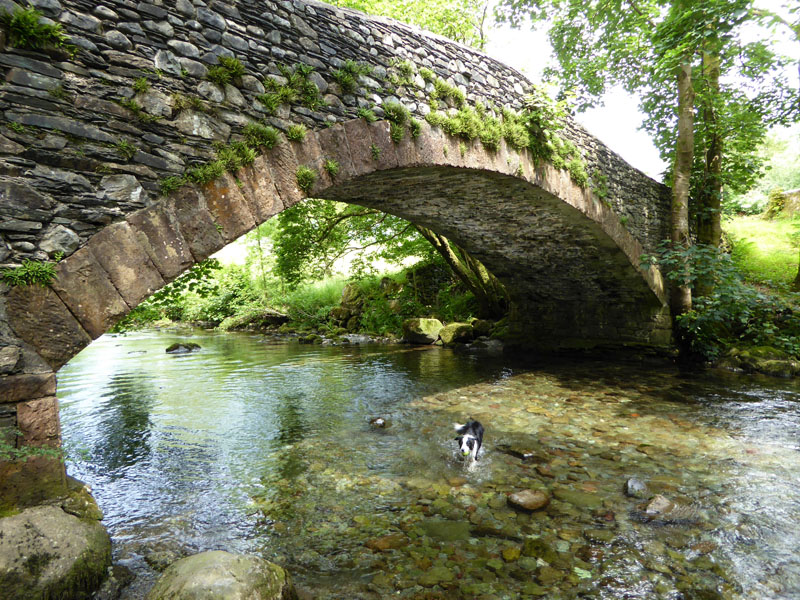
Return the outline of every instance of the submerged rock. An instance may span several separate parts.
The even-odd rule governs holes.
[[[376,417],[370,420],[370,425],[374,428],[382,429],[390,427],[390,421],[382,417]]]
[[[281,567],[258,557],[234,554],[222,551],[210,551],[194,555],[175,562],[167,569],[147,596],[148,600],[297,600],[297,596],[288,573]]]
[[[469,522],[442,520],[430,520],[420,523],[420,527],[424,530],[427,536],[440,541],[465,541],[469,539],[471,526]]]
[[[624,485],[624,492],[626,496],[637,498],[643,498],[647,495],[648,489],[646,484],[641,480],[634,477],[627,480]]]
[[[549,504],[550,500],[549,496],[544,491],[527,489],[513,493],[508,496],[508,504],[515,508],[531,512],[545,507]]]
[[[382,551],[399,548],[407,544],[408,539],[405,535],[397,533],[395,534],[391,534],[369,540],[365,544],[367,548],[376,551]]]
[[[57,506],[39,506],[24,510],[16,515],[0,519],[0,590],[4,599],[50,598],[85,598],[98,588],[106,577],[111,561],[111,541],[103,526],[96,520],[82,519],[66,512]]]
[[[165,352],[169,354],[181,354],[190,353],[201,349],[200,345],[196,343],[188,342],[183,343],[175,343],[171,345],[166,348]]]

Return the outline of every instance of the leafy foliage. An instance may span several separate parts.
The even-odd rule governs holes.
[[[274,114],[281,105],[299,103],[313,111],[326,105],[318,86],[309,78],[314,71],[312,66],[302,63],[298,63],[291,68],[285,65],[279,65],[278,68],[286,83],[280,83],[277,79],[270,77],[266,78],[263,83],[268,92],[257,97],[269,114]]]
[[[77,48],[67,43],[69,39],[63,31],[62,26],[58,24],[43,22],[43,15],[33,7],[17,9],[11,14],[4,10],[0,13],[0,22],[7,33],[9,45],[18,48],[33,50],[45,50],[49,48],[61,49],[73,54],[77,52]]]
[[[366,122],[370,123],[375,122],[377,118],[374,112],[370,109],[364,108],[363,107],[358,109],[357,114],[358,118],[363,118]]]
[[[269,149],[273,148],[279,142],[279,133],[275,128],[257,123],[250,123],[244,127],[243,132],[245,143],[252,148],[258,148],[263,147]]]
[[[299,188],[308,195],[312,190],[317,179],[317,173],[312,169],[304,165],[302,165],[297,168],[296,175],[296,181]]]
[[[0,278],[7,284],[11,286],[21,286],[38,285],[42,287],[46,287],[55,279],[56,275],[55,265],[53,263],[24,259],[20,267],[12,268],[7,268],[0,272]]]
[[[244,65],[236,57],[218,56],[219,64],[209,68],[206,76],[208,80],[213,82],[222,87],[242,77],[246,71]]]
[[[304,140],[307,133],[306,127],[302,124],[291,124],[286,133],[286,137],[290,140],[300,142]]]
[[[486,42],[484,28],[488,3],[484,0],[416,0],[412,2],[398,2],[394,0],[334,0],[329,3],[339,6],[357,9],[370,14],[385,16],[409,23],[459,42],[479,48],[483,48]]]
[[[373,69],[370,65],[348,59],[346,59],[340,68],[334,70],[332,73],[333,78],[339,85],[342,91],[346,94],[352,94],[356,90],[358,82],[358,77],[362,75],[367,75],[371,73]]]
[[[800,312],[796,308],[800,295],[790,295],[783,298],[765,292],[744,282],[729,255],[712,246],[696,245],[680,251],[673,250],[666,241],[654,256],[643,256],[643,266],[658,263],[673,283],[687,285],[694,289],[701,287],[714,289],[710,294],[696,298],[691,310],[677,317],[677,324],[685,334],[694,353],[706,360],[714,360],[732,345],[771,346],[800,357]]]
[[[134,328],[141,324],[153,321],[163,317],[174,320],[180,320],[184,319],[183,310],[183,298],[190,293],[201,298],[209,297],[218,291],[218,285],[212,276],[222,269],[221,265],[217,259],[210,258],[196,264],[173,281],[156,292],[129,313],[110,330],[114,332]]]

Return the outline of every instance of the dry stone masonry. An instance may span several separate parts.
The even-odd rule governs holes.
[[[570,120],[563,133],[580,147],[593,183],[582,189],[566,174],[502,143],[496,151],[450,137],[424,122],[434,85],[419,74],[423,67],[462,91],[467,101],[521,109],[529,82],[517,72],[472,49],[404,25],[311,1],[238,1],[31,0],[47,20],[61,24],[78,52],[20,50],[6,46],[0,56],[0,267],[18,266],[27,260],[56,261],[56,279],[48,286],[0,286],[0,435],[17,428],[23,436],[7,436],[14,444],[59,445],[55,375],[58,368],[135,306],[186,269],[307,195],[298,187],[297,169],[305,165],[317,174],[310,195],[373,206],[441,232],[480,258],[508,287],[519,308],[517,318],[520,341],[542,348],[638,343],[663,345],[668,339],[664,288],[658,272],[639,269],[639,255],[667,236],[668,190],[634,169]],[[165,182],[214,159],[221,148],[242,140],[244,128],[255,122],[286,132],[300,124],[309,130],[302,141],[282,141],[240,170],[163,194]],[[14,463],[0,463],[0,503],[38,501],[64,478],[44,463],[35,474]],[[263,95],[285,84],[294,65],[307,65],[323,103],[295,99],[268,109]],[[388,102],[401,102],[421,123],[418,137],[393,140],[389,122],[359,120],[359,110],[371,109],[380,120]],[[371,66],[352,89],[337,80],[337,71],[355,63]],[[218,77],[226,57],[238,60],[244,72]],[[322,167],[331,159],[339,165],[335,178]],[[11,0],[0,0],[0,8],[16,10]]]

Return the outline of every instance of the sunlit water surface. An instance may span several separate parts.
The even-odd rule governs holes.
[[[577,362],[520,365],[433,348],[386,346],[321,347],[274,341],[259,334],[154,331],[100,338],[58,373],[64,443],[69,453],[68,473],[90,484],[114,541],[115,560],[138,574],[122,598],[142,598],[158,574],[148,563],[211,549],[257,554],[287,567],[305,597],[322,598],[703,598],[800,599],[800,458],[798,386],[789,382],[716,375],[683,375],[669,368]],[[477,418],[486,426],[485,455],[470,471],[456,459],[452,422]],[[550,505],[529,515],[508,507],[506,494],[528,488],[547,491]],[[675,511],[652,520],[643,512],[647,499],[657,493],[675,503]],[[643,499],[625,497],[622,484],[631,476],[643,480],[649,488]],[[163,349],[177,341],[197,341],[203,349],[190,355],[167,355]],[[368,421],[381,415],[391,427],[376,430]]]

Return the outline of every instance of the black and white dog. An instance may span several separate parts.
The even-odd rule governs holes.
[[[470,465],[478,460],[478,454],[481,448],[483,439],[484,429],[480,422],[470,419],[464,424],[459,424],[455,423],[454,427],[458,435],[455,439],[458,443],[460,453],[462,457],[466,459],[471,458]]]

